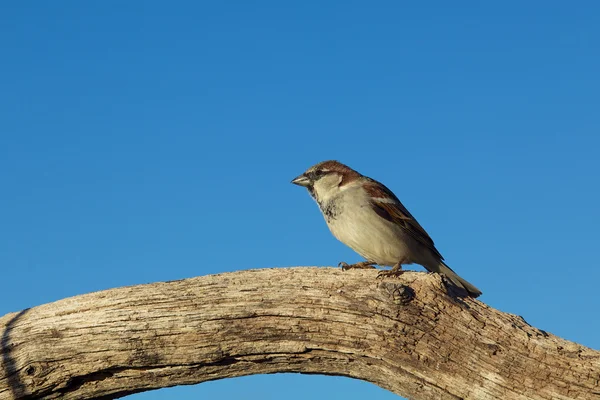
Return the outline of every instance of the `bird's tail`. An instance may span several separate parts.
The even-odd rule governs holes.
[[[444,262],[440,261],[436,268],[427,268],[433,271],[444,275],[453,283],[457,286],[466,290],[470,296],[474,298],[479,296],[483,293],[480,290],[470,283],[459,276],[448,266]]]

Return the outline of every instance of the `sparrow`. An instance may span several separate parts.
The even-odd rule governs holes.
[[[316,164],[290,182],[294,184],[305,187],[317,203],[332,234],[340,241],[365,258],[365,261],[350,265],[341,262],[343,269],[356,268],[372,268],[376,265],[381,266],[392,266],[391,270],[380,271],[379,276],[397,276],[403,272],[402,265],[415,263],[421,265],[431,272],[436,272],[445,276],[456,286],[463,289],[472,297],[480,296],[482,292],[473,285],[459,276],[447,265],[428,234],[394,194],[382,183],[363,175],[338,161],[331,160]]]

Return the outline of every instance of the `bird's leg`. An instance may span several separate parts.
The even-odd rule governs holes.
[[[375,268],[376,263],[371,261],[362,261],[364,262],[360,262],[353,264],[348,264],[345,262],[340,262],[337,267],[341,267],[343,271],[351,269],[368,269]]]
[[[394,265],[391,270],[383,270],[379,272],[377,278],[390,277],[390,276],[395,277],[399,276],[403,273],[405,272],[402,268],[402,264],[403,260],[401,260]]]

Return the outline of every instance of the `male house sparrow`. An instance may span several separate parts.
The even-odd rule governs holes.
[[[454,284],[467,291],[471,297],[478,297],[482,292],[474,286],[460,277],[443,262],[443,257],[435,247],[432,239],[392,192],[384,185],[336,161],[325,161],[311,167],[301,175],[293,179],[291,183],[306,187],[311,195],[317,202],[330,230],[335,237],[361,255],[367,260],[353,265],[342,263],[345,268],[370,268],[374,265],[394,267],[389,271],[381,271],[380,275],[399,275],[403,264],[417,263],[425,267],[428,271],[437,272],[445,276]]]

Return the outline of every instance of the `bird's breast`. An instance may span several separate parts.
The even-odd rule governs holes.
[[[393,265],[401,259],[407,257],[409,251],[400,228],[377,215],[368,202],[350,201],[339,199],[320,204],[323,214],[330,230],[336,238],[370,261],[374,261],[381,265]]]
[[[335,221],[340,215],[342,211],[342,207],[340,202],[334,201],[330,201],[322,203],[318,203],[324,217],[329,225],[330,224],[335,223]]]

